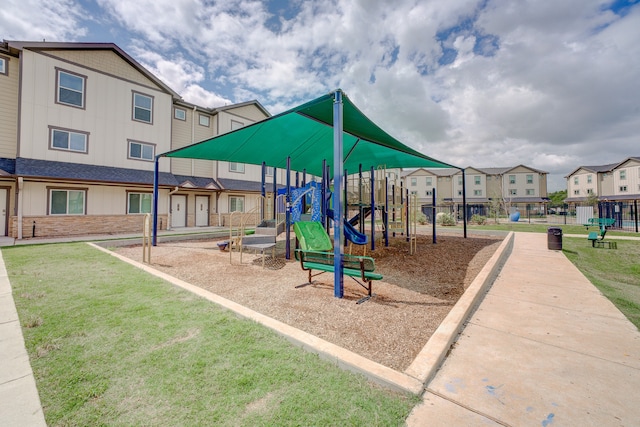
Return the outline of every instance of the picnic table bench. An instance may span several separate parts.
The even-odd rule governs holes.
[[[603,227],[609,227],[614,225],[615,223],[615,219],[613,218],[589,218],[586,224],[583,224],[587,229],[592,226]]]
[[[599,226],[599,232],[589,232],[587,239],[592,242],[592,247],[603,248],[606,246],[610,249],[617,249],[617,242],[608,241],[604,241],[605,236],[607,231],[607,227],[611,226],[615,223],[615,219],[611,218],[588,218],[588,224],[584,224],[587,228],[587,229],[591,226]]]

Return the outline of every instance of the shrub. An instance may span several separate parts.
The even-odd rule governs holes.
[[[452,226],[456,225],[456,220],[453,214],[451,213],[447,213],[441,212],[436,215],[436,223],[440,225],[447,226]]]
[[[484,216],[476,214],[475,214],[471,216],[470,223],[481,225],[487,224],[486,223],[487,218]]]

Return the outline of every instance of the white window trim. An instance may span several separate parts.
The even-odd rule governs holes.
[[[156,144],[149,143],[133,140],[128,140],[127,153],[127,158],[133,160],[145,161],[152,162],[155,160]],[[141,157],[135,157],[131,155],[131,150],[132,144],[137,144],[141,146]],[[144,147],[151,147],[152,151],[151,159],[144,158],[142,154]]]
[[[417,186],[417,178],[415,177],[411,177],[410,182],[410,184],[413,188],[413,186]]]

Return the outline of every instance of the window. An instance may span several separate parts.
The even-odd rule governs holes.
[[[592,193],[593,195],[593,189],[590,188],[586,190],[587,194],[591,195]]]
[[[481,185],[481,177],[479,176],[474,176],[474,184],[477,185]]]
[[[0,56],[0,75],[8,75],[8,59]]]
[[[242,163],[230,162],[229,165],[229,171],[232,172],[240,173],[244,173],[245,169],[244,164]]]
[[[416,177],[412,177],[411,180],[411,186],[417,186],[417,179]]]
[[[244,127],[244,124],[241,122],[233,120],[231,120],[231,130],[235,130]]]
[[[462,176],[459,176],[458,179],[458,185],[461,186],[463,185]],[[441,179],[440,177],[439,179]]]
[[[136,92],[133,92],[133,120],[151,124],[153,121],[153,97]]]
[[[573,194],[575,195],[579,195],[580,194],[580,190],[578,189],[579,190],[574,190]]]
[[[619,186],[619,191],[622,192],[627,192],[628,190],[627,186],[625,185],[621,186]]]
[[[432,190],[426,190],[425,192],[425,196],[432,196],[433,192],[432,194]]]
[[[474,196],[482,196],[482,190],[474,190]]]
[[[426,185],[428,186],[432,186],[432,177],[426,177]]]
[[[587,176],[587,182],[588,184],[592,183],[592,175],[590,174],[588,175]]]
[[[411,191],[410,194],[413,195],[417,195],[417,191]]]
[[[626,180],[626,170],[624,169],[619,171],[619,176],[620,180]]]
[[[50,139],[50,148],[52,149],[65,150],[77,152],[86,153],[87,149],[88,133],[55,128],[51,128]]]
[[[509,175],[509,183],[511,184],[515,184],[516,182],[516,176],[514,175]]]
[[[265,171],[266,176],[273,176],[274,174],[274,168],[270,166],[266,166]]]
[[[62,104],[80,108],[85,108],[85,93],[86,77],[80,75],[57,69],[56,93],[56,102]]]
[[[129,158],[134,159],[149,161],[153,161],[155,156],[155,145],[151,144],[133,141],[129,141]]]
[[[575,177],[574,178],[574,185],[578,185],[579,183],[579,177],[577,176]]]
[[[527,176],[526,174],[526,183],[529,184],[533,184],[533,175],[528,174]]]
[[[535,195],[535,190],[533,189],[526,189],[526,195],[531,196]]]
[[[128,193],[127,214],[151,213],[152,201],[152,193]]]
[[[207,127],[211,126],[210,125],[210,117],[206,115],[200,114],[199,117],[199,125]]]
[[[230,196],[229,199],[229,212],[244,212],[244,197],[240,196]]]
[[[50,192],[50,200],[49,211],[50,215],[81,215],[85,213],[85,190],[76,190],[52,189]]]
[[[509,191],[509,195],[515,196],[516,194],[517,196],[517,189],[510,189]]]
[[[458,192],[458,196],[462,196],[462,190],[458,190],[457,194]]]
[[[174,111],[174,117],[179,120],[185,121],[186,119],[186,111],[182,109],[178,108],[175,108]]]

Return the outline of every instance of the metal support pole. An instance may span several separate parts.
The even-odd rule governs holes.
[[[263,160],[262,164],[261,177],[261,221],[264,221],[265,217],[265,208],[266,186],[266,164]]]
[[[275,166],[273,169],[273,217],[277,224],[277,199],[278,201],[277,192],[277,169]]]
[[[463,222],[464,238],[467,238],[467,214],[466,193],[466,186],[465,171],[466,170],[462,169],[462,180],[463,186],[462,190],[463,202]]]
[[[359,229],[360,233],[364,234],[365,227],[364,218],[364,212],[362,196],[362,181],[363,177],[362,172],[362,164],[359,164],[359,169],[358,192],[358,204],[359,210],[358,208],[359,220]]]
[[[290,180],[291,174],[290,166],[291,158],[287,156],[286,171],[286,185],[285,208],[286,208],[285,215],[285,222],[286,250],[285,257],[288,261],[290,258],[290,235],[291,229],[290,225],[291,217],[291,184]]]
[[[334,95],[333,121],[334,139],[334,149],[333,153],[334,157],[333,165],[334,179],[334,220],[334,239],[334,296],[338,298],[342,298],[344,294],[343,255],[344,225],[339,216],[342,211],[343,199],[343,193],[340,187],[342,184],[343,179],[341,175],[343,170],[343,107],[342,92],[338,90]]]
[[[406,204],[405,208],[406,212],[405,216],[406,220],[406,241],[409,242],[410,240],[410,225],[411,221],[410,216],[410,204],[409,191],[410,190],[406,189]]]
[[[159,185],[159,156],[155,156],[154,172],[153,195],[153,228],[152,245],[155,246],[157,245],[157,241],[158,209]]]
[[[634,206],[635,224],[635,231],[637,234],[639,230],[638,217],[638,207],[637,200],[634,200]]]
[[[432,243],[435,244],[437,243],[436,232],[436,190],[434,187],[432,190]]]
[[[375,250],[375,212],[376,214],[375,205],[375,171],[372,165],[370,172],[370,187],[371,221],[371,251]]]
[[[384,183],[385,183],[384,194],[385,199],[384,206],[383,214],[384,232],[383,232],[385,243],[385,247],[389,246],[389,206],[388,183],[388,178],[389,177],[385,176]]]

